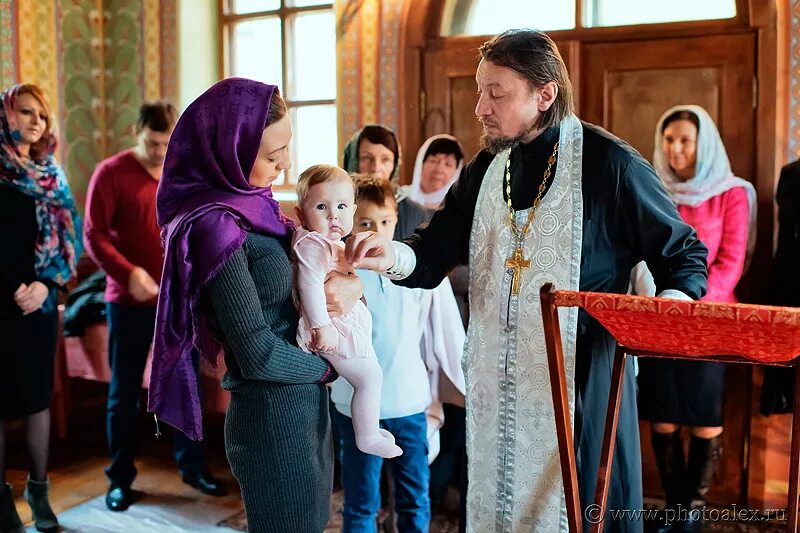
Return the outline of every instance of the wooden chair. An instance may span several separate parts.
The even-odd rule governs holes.
[[[624,295],[569,291],[556,291],[552,284],[545,284],[540,292],[563,482],[565,491],[570,531],[581,533],[583,525],[563,354],[558,312],[558,307],[581,307],[604,326],[618,342],[613,366],[603,442],[594,501],[596,516],[605,518],[625,364],[628,355],[796,367],[800,364],[800,309],[739,304],[729,304],[674,300]],[[798,533],[798,486],[800,482],[800,416],[794,416],[792,424],[787,532]],[[800,371],[795,371],[794,413],[800,414]],[[591,526],[591,531],[601,532],[604,524],[602,520]]]

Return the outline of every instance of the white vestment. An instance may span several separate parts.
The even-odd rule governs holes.
[[[567,531],[566,507],[558,451],[539,294],[542,285],[551,281],[558,289],[579,290],[582,235],[582,124],[573,114],[561,122],[558,159],[552,183],[523,242],[524,257],[531,260],[531,267],[523,270],[519,295],[511,294],[512,270],[505,266],[506,260],[513,257],[517,242],[509,225],[507,205],[503,195],[505,167],[510,151],[496,154],[483,179],[474,216],[469,251],[470,281],[470,320],[463,364],[466,378],[468,471],[467,531],[478,533],[495,532],[544,532]],[[574,370],[578,308],[564,308],[559,311],[565,360],[570,410],[574,416]],[[517,211],[518,227],[524,225],[529,210]],[[538,183],[542,176],[524,176]]]

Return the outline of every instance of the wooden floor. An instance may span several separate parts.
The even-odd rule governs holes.
[[[103,470],[109,463],[105,441],[105,424],[102,406],[90,402],[80,421],[72,423],[68,440],[64,442],[54,439],[51,447],[50,490],[52,506],[57,514],[104,494],[109,486]],[[238,487],[229,470],[224,454],[222,432],[223,416],[210,417],[206,422],[206,450],[208,466],[213,473],[225,482],[230,494],[222,499],[204,495],[182,482],[172,457],[172,439],[167,432],[159,439],[154,439],[152,418],[143,416],[140,421],[140,437],[136,463],[139,473],[133,485],[135,490],[153,494],[167,494],[200,501],[207,500],[231,509],[233,513],[242,508]],[[770,417],[770,451],[767,469],[767,489],[772,497],[769,507],[776,508],[785,506],[788,483],[785,482],[789,459],[788,433],[791,419],[790,415]],[[7,481],[13,485],[18,512],[25,523],[31,521],[30,509],[22,498],[27,472],[27,460],[21,428],[12,426],[8,437]],[[457,493],[445,513],[434,513],[431,532],[455,531],[457,497]]]
[[[103,471],[109,462],[105,440],[105,427],[101,405],[90,402],[84,419],[70,428],[70,435],[67,443],[53,439],[50,475],[50,498],[54,511],[58,514],[105,494],[108,488],[108,481]],[[230,495],[220,498],[204,495],[181,481],[172,456],[172,439],[167,432],[159,439],[153,438],[153,419],[144,416],[140,419],[139,444],[136,463],[138,474],[133,485],[134,490],[149,494],[167,495],[212,503],[218,506],[229,507],[232,515],[243,508],[237,483],[230,472],[224,453],[222,416],[208,418],[205,425],[207,462],[212,473],[225,482]],[[22,497],[28,470],[21,425],[9,434],[9,453],[7,481],[12,484],[18,513],[26,525],[30,525],[31,516],[30,509]],[[458,493],[451,490],[447,504],[433,513],[430,532],[435,533],[456,533],[458,521]],[[334,506],[328,531],[341,531],[341,492],[333,498]],[[382,522],[381,531],[392,532],[388,522]],[[387,513],[382,511],[378,521],[386,520]]]
[[[109,484],[103,470],[109,463],[104,440],[104,427],[93,423],[84,433],[67,443],[52,441],[53,456],[49,473],[51,504],[57,514],[106,493]],[[221,498],[208,496],[183,483],[173,460],[171,437],[166,434],[157,440],[142,430],[136,462],[138,473],[133,485],[134,490],[146,493],[164,493],[196,500],[208,500],[236,511],[242,508],[238,486],[231,474],[224,456],[221,439],[209,439],[207,446],[207,459],[211,472],[225,482],[230,494]],[[12,484],[18,512],[23,521],[27,523],[31,520],[30,508],[22,497],[27,475],[26,459],[19,448],[23,444],[18,437],[16,449],[11,449],[6,480]],[[212,421],[212,433],[221,432],[221,420]]]
[[[779,415],[772,415],[768,417],[768,428],[767,439],[768,445],[766,457],[766,467],[765,508],[781,508],[787,506],[789,484],[788,477],[791,455],[791,436],[792,414],[781,414]]]

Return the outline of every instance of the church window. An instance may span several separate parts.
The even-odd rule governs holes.
[[[283,193],[293,193],[299,172],[316,163],[337,164],[338,156],[336,101],[337,97],[335,19],[333,3],[314,0],[223,0],[220,18],[223,37],[223,70],[226,76],[242,76],[278,86],[287,105],[294,135],[290,145],[292,168],[284,172],[273,185],[278,197]]]
[[[558,1],[548,0],[447,0],[444,11],[441,31],[441,35],[492,35],[514,27],[531,28],[547,31],[568,30],[582,28],[637,25],[677,22],[730,19],[736,16],[736,0],[671,0],[667,2],[660,0],[571,0]]]

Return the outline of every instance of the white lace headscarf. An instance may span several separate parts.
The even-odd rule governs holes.
[[[437,205],[441,203],[446,194],[454,182],[458,180],[464,162],[463,158],[458,164],[453,174],[446,184],[442,188],[426,194],[421,188],[422,168],[429,148],[432,142],[439,139],[447,139],[455,142],[460,145],[459,141],[455,137],[445,134],[439,134],[431,137],[426,140],[421,147],[418,152],[413,171],[413,176],[411,185],[405,188],[410,199],[426,206],[433,204]]]
[[[696,105],[678,105],[667,110],[661,117],[656,125],[653,161],[653,165],[665,188],[675,204],[695,207],[712,198],[736,187],[743,187],[747,192],[750,209],[747,254],[747,264],[755,246],[756,236],[756,192],[754,186],[748,181],[734,175],[723,143],[715,123],[705,109]],[[683,181],[675,175],[662,148],[663,140],[662,130],[664,121],[671,115],[680,111],[686,111],[698,116],[699,127],[696,150],[695,176],[687,181]]]

